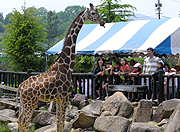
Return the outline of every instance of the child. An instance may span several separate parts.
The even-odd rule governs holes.
[[[167,78],[166,76],[164,79],[164,96],[165,100],[167,100],[167,96],[166,98],[167,92]],[[170,67],[169,64],[165,64],[164,67],[165,71],[165,75],[167,76],[168,75],[170,71]]]
[[[108,96],[108,87],[109,77],[111,69],[111,64],[113,63],[109,62],[106,62],[106,69],[104,70],[105,74],[107,77],[106,76],[106,81],[104,87],[106,92],[106,96]]]
[[[128,74],[131,76],[139,77],[137,76],[142,73],[141,70],[141,64],[140,63],[136,63],[133,67],[134,67],[134,70],[130,73]],[[139,82],[138,78],[136,78],[134,84],[137,85],[139,84]],[[131,102],[135,101],[133,92],[132,94],[132,97]],[[137,97],[136,101],[139,101],[139,95],[138,93],[138,99]]]
[[[176,74],[176,70],[173,68],[172,68],[168,71],[170,72],[165,72],[165,76],[170,77],[175,74]],[[173,87],[172,82],[172,78],[169,78],[169,93],[172,93],[172,89]],[[176,92],[177,90],[176,91],[177,86],[177,78],[174,78],[174,86]],[[167,83],[166,85],[166,91],[167,89]],[[175,96],[174,95],[174,97],[175,97]],[[166,99],[166,98],[165,97],[165,99]]]
[[[160,59],[157,63],[157,67],[156,71],[151,74],[151,75],[154,79],[156,81],[154,85],[156,86],[156,91],[157,99],[153,101],[155,102],[159,103],[159,91],[158,82],[159,84],[158,77],[159,71],[161,68],[164,72],[163,68],[164,64],[165,63],[161,60]],[[152,95],[150,100],[151,100],[152,102],[154,98],[154,91],[152,91]]]
[[[124,84],[127,84],[129,79],[128,77],[127,80],[124,78],[124,75],[126,75],[130,73],[130,69],[128,63],[127,65],[127,60],[124,58],[121,59],[121,64],[122,66],[120,68],[121,74],[120,72],[120,77],[123,81]],[[129,96],[126,98],[130,99],[129,94],[129,92],[127,93],[128,95],[126,95],[126,92],[123,93],[127,96]]]
[[[130,73],[130,69],[128,63],[127,65],[127,60],[124,58],[121,59],[121,64],[122,66],[120,68],[121,74],[119,74],[123,77],[120,77],[124,80],[125,80],[123,76],[124,75],[129,74]],[[125,83],[126,83],[126,82],[125,81]]]
[[[110,74],[110,75],[114,75],[113,83],[115,84],[119,84],[120,83],[120,79],[118,75],[120,74],[120,69],[119,71],[120,63],[118,62],[116,62],[114,66],[115,67],[111,69]],[[111,77],[112,79],[112,76]]]

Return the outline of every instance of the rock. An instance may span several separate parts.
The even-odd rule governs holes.
[[[57,132],[57,126],[55,122],[54,124],[48,125],[40,128],[35,131],[36,132]],[[70,132],[70,131],[72,128],[72,124],[68,122],[65,121],[65,124],[63,132]]]
[[[48,109],[48,112],[52,112],[51,113],[56,111],[56,101],[51,101]]]
[[[88,115],[97,116],[101,115],[100,114],[101,109],[103,104],[103,101],[97,100],[99,101],[96,101],[86,106],[81,109],[82,112]]]
[[[180,130],[180,104],[178,104],[178,105],[175,109],[171,116],[170,115],[169,121],[165,127],[164,130],[164,132],[179,132]]]
[[[34,118],[40,113],[44,111],[45,110],[34,110],[31,118],[31,122],[33,122]]]
[[[180,99],[170,99],[172,100],[163,101],[158,107],[155,113],[153,119],[154,117],[154,121],[159,122],[163,119],[165,118],[169,118],[178,104],[180,103]]]
[[[36,109],[38,109],[43,106],[47,105],[46,102],[40,101],[39,100],[37,106],[36,104]]]
[[[117,116],[100,116],[102,117],[98,117],[95,121],[94,125],[94,129],[101,132],[126,132],[130,123],[131,122],[127,119],[123,117]]]
[[[169,119],[167,118],[164,119],[158,123],[158,126],[161,126],[168,123]]]
[[[18,123],[8,123],[7,126],[12,132],[17,132],[18,127]]]
[[[35,123],[35,127],[38,128],[48,125],[55,123],[56,123],[56,116],[46,111],[44,111],[40,113],[34,118],[33,122]]]
[[[5,109],[5,106],[0,106],[0,110]]]
[[[2,109],[1,111],[0,109],[0,114],[1,114],[5,116],[14,117],[15,115],[15,111],[11,109]]]
[[[102,112],[101,116],[112,116],[112,113],[108,112],[110,111],[105,111],[103,112]]]
[[[18,123],[17,122],[15,123],[8,123],[7,126],[12,132],[18,132]],[[34,127],[32,123],[30,123],[29,126],[30,130],[31,129]]]
[[[78,111],[78,107],[72,105],[68,105],[66,109],[66,114],[65,112],[66,117],[69,117],[71,119],[75,118],[76,114],[77,116],[79,112]]]
[[[84,131],[80,128],[76,129],[71,131],[72,132],[82,132]]]
[[[152,112],[152,102],[148,100],[143,100],[145,99],[141,100],[136,108],[134,108],[134,111],[132,119],[133,122],[149,122],[151,118]]]
[[[89,104],[88,100],[86,95],[80,94],[76,94],[74,98],[71,100],[71,104],[78,107],[80,109],[81,109],[87,105]]]
[[[127,132],[161,132],[160,128],[156,126],[151,125],[146,123],[141,123],[138,122],[130,124],[128,129]]]
[[[95,119],[96,119],[96,116],[86,115],[86,114],[82,112],[74,119],[73,123],[72,123],[74,128],[86,128],[93,127]]]
[[[101,110],[101,112],[106,111],[110,111],[110,114],[111,112],[113,116],[117,116],[128,117],[131,115],[133,108],[133,107],[130,101],[126,98],[122,92],[117,92],[113,94],[113,95],[106,99]]]

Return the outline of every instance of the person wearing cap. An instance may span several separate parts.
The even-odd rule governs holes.
[[[142,73],[141,70],[141,64],[140,63],[136,63],[133,67],[134,67],[134,69],[130,74],[129,72],[129,76],[133,76],[138,77],[138,75]],[[138,78],[134,80],[137,80],[133,83],[136,85],[140,84],[139,83],[139,82]],[[135,101],[134,97],[134,93],[132,93],[132,99],[130,100],[131,102]],[[139,99],[139,95],[138,93],[136,101],[139,101],[140,97]]]
[[[173,75],[176,74],[176,69],[172,68],[168,71],[170,72],[165,72],[165,76],[167,76],[169,79],[169,93],[172,94],[172,89],[173,87],[172,82],[172,78],[169,78]],[[174,78],[174,86],[175,90],[173,91],[177,91],[176,87],[177,89],[177,78]],[[165,77],[165,83],[164,88],[166,88],[167,91],[167,80]],[[165,98],[166,100],[166,95]],[[175,96],[174,95],[174,97],[175,97]]]
[[[161,60],[160,59],[157,63],[157,67],[156,71],[151,74],[151,75],[155,81],[154,84],[156,87],[156,92],[157,98],[158,99],[154,100],[154,90],[153,88],[151,99],[149,100],[159,103],[159,87],[158,86],[159,82],[158,78],[159,79],[158,77],[159,71],[161,68],[164,72],[163,68],[164,66],[164,62]]]

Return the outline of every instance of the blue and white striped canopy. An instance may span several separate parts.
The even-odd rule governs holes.
[[[77,39],[76,50],[76,54],[84,54],[88,55],[92,54],[92,55],[105,53],[122,53],[145,52],[148,50],[146,49],[150,47],[154,48],[156,53],[169,55],[170,53],[175,54],[180,52],[180,18],[172,18],[174,19],[141,20],[137,21],[123,22],[110,23],[106,23],[104,28],[97,24],[84,24],[79,34]],[[65,39],[63,39],[51,48],[45,52],[47,53],[45,54],[56,54],[60,53],[63,46],[64,40]]]

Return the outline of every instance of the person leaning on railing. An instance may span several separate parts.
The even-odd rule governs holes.
[[[94,78],[95,76],[95,89],[97,93],[98,97],[95,99],[99,100],[100,98],[100,82],[101,84],[100,80],[100,76],[104,76],[104,72],[105,68],[104,63],[105,65],[105,60],[103,58],[99,57],[97,60],[97,66],[94,70],[93,75]]]

